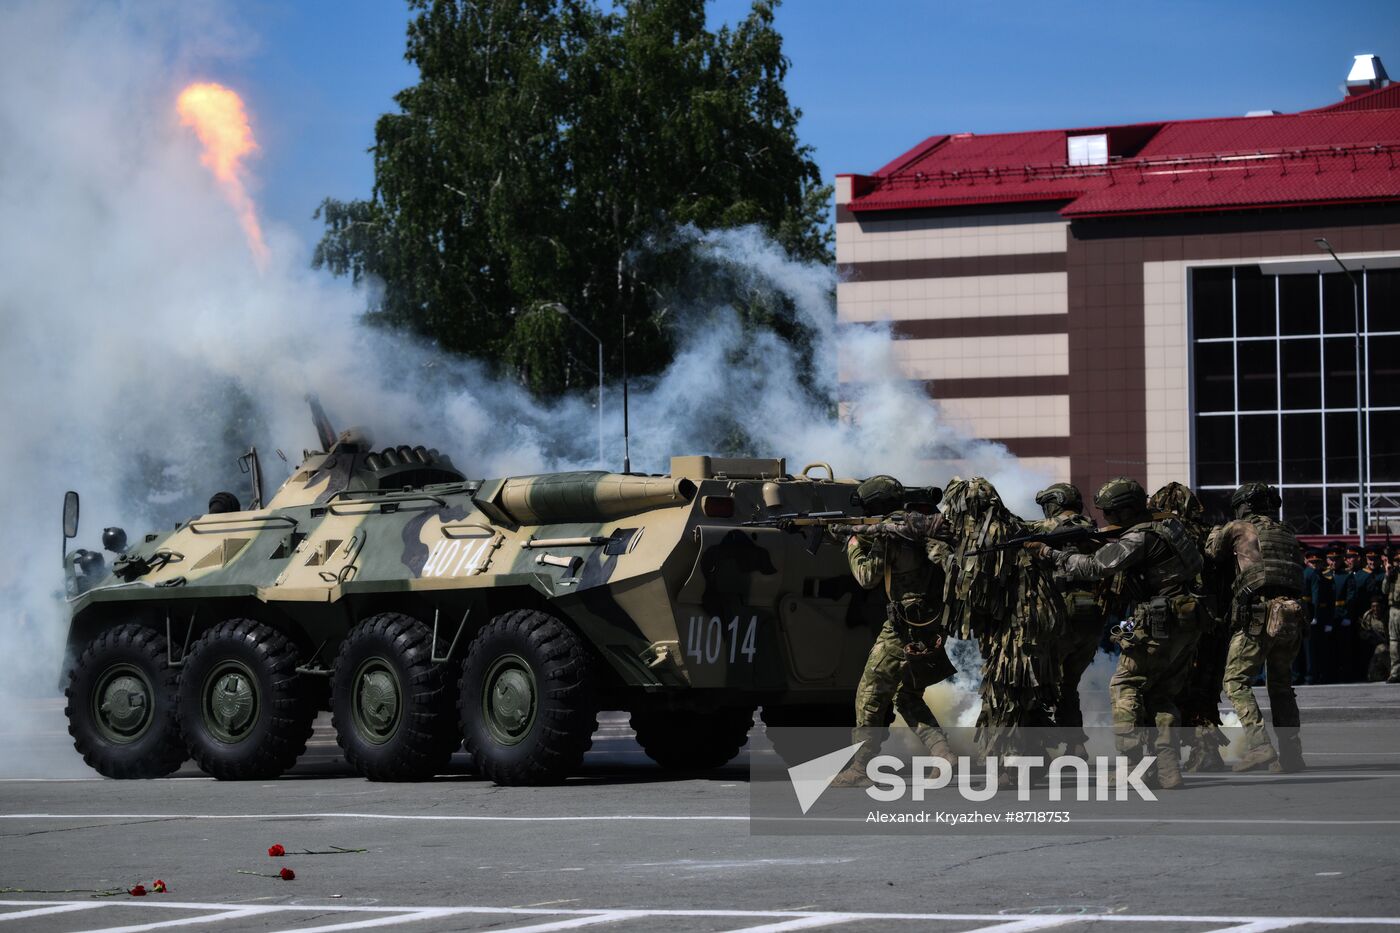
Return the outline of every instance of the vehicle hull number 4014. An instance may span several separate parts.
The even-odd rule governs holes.
[[[726,660],[729,664],[744,663],[753,664],[756,647],[757,615],[751,616],[747,621],[736,615],[727,621],[718,616],[690,616],[687,631],[685,657],[699,664],[714,664]]]

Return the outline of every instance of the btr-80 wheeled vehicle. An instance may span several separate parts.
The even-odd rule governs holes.
[[[370,780],[412,780],[440,773],[464,740],[477,772],[503,785],[559,781],[578,768],[602,710],[628,710],[641,747],[662,766],[684,770],[713,768],[731,759],[745,742],[759,705],[768,724],[846,724],[865,657],[884,615],[884,593],[856,587],[840,547],[817,547],[774,526],[777,516],[812,512],[860,515],[852,480],[836,480],[829,467],[788,475],[781,459],[672,458],[670,475],[570,472],[487,480],[469,480],[444,456],[419,445],[374,450],[359,431],[335,434],[313,401],[322,451],[312,451],[264,508],[257,486],[248,511],[226,492],[215,496],[209,513],[128,545],[121,529],[106,529],[102,541],[115,560],[85,549],[65,553],[71,609],[66,709],[76,747],[88,764],[108,777],[131,778],[167,775],[189,758],[220,779],[272,778],[302,754],[319,710],[328,708],[345,759]],[[76,535],[77,496],[65,503],[65,537]]]

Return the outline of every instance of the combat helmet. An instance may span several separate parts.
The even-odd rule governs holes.
[[[1069,483],[1055,483],[1037,493],[1034,500],[1041,506],[1046,518],[1050,518],[1062,511],[1069,510],[1076,512],[1081,512],[1083,508],[1082,495],[1077,487]]]
[[[851,498],[853,503],[862,507],[870,514],[883,514],[900,508],[905,496],[905,489],[902,483],[892,476],[880,474],[866,479],[859,484],[852,494]]]
[[[1262,482],[1248,482],[1239,486],[1231,496],[1230,502],[1235,517],[1242,518],[1252,514],[1263,514],[1277,510],[1281,503],[1281,499],[1276,489]]]
[[[1204,506],[1194,492],[1184,484],[1173,481],[1156,490],[1148,500],[1148,507],[1153,511],[1170,512],[1190,523],[1200,523],[1204,516]]]
[[[1147,494],[1141,485],[1131,477],[1119,476],[1103,484],[1095,494],[1094,503],[1103,513],[1116,512],[1141,513],[1146,511],[1147,503]]]

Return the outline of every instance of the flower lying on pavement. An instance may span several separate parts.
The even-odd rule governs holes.
[[[283,857],[286,853],[285,848],[280,844],[275,844],[268,848],[268,855],[271,857]]]
[[[167,885],[162,879],[156,879],[152,886],[152,891],[159,893],[167,893]]]
[[[147,891],[144,885],[138,883],[127,891],[132,896],[136,897],[145,896]]]
[[[296,878],[294,871],[288,868],[282,868],[279,873],[282,880],[289,881],[293,880]]]

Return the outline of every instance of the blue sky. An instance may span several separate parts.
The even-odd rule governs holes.
[[[777,17],[792,66],[787,88],[804,115],[800,134],[814,149],[824,175],[873,170],[928,135],[945,132],[989,132],[1240,114],[1260,108],[1294,112],[1337,100],[1354,53],[1378,53],[1400,79],[1400,0],[1217,2],[917,2],[913,0],[787,0]],[[310,215],[321,198],[366,196],[373,181],[369,147],[376,116],[392,108],[392,95],[416,77],[402,57],[407,10],[395,0],[252,0],[239,7],[239,25],[252,35],[252,51],[233,61],[211,63],[207,77],[230,84],[246,96],[264,153],[255,165],[260,206],[273,221],[291,225],[311,242],[320,230]],[[714,0],[711,17],[728,21],[744,13],[747,0]]]

